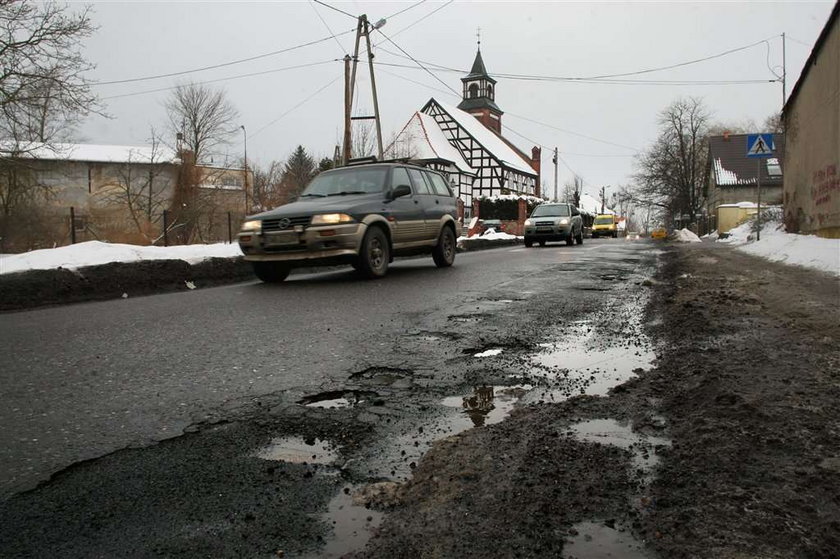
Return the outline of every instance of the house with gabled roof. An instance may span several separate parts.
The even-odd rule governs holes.
[[[487,72],[479,49],[470,72],[462,80],[462,99],[457,107],[431,98],[409,122],[394,142],[405,142],[409,135],[423,139],[437,156],[443,156],[450,168],[459,170],[449,174],[450,181],[458,185],[459,196],[464,203],[467,217],[478,198],[505,195],[540,196],[540,166],[541,148],[534,145],[529,156],[502,135],[502,111],[496,103],[496,82]],[[436,149],[442,137],[454,150]],[[418,122],[423,128],[423,135],[416,133]]]
[[[781,205],[783,196],[783,178],[785,135],[779,133],[773,134],[774,150],[775,157],[765,158],[756,158],[748,157],[747,134],[726,134],[709,138],[709,161],[710,169],[708,186],[705,195],[709,230],[718,229],[719,221],[718,211],[721,206],[733,207],[743,203],[755,204],[759,203],[759,185],[761,190],[761,205]]]

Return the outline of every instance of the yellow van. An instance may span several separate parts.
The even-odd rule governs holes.
[[[592,228],[592,237],[596,238],[600,236],[610,236],[614,238],[618,237],[617,223],[616,216],[611,214],[600,214],[595,217]]]

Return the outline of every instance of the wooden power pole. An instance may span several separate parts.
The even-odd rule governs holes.
[[[352,158],[352,120],[374,120],[376,128],[378,153],[378,159],[383,159],[384,155],[383,148],[380,117],[373,62],[374,55],[371,48],[370,33],[371,29],[377,29],[385,24],[385,20],[381,20],[375,26],[369,23],[367,16],[363,14],[358,19],[352,65],[350,65],[351,58],[345,55],[345,110],[343,160],[344,165]],[[374,113],[372,116],[352,116],[352,108],[355,90],[357,67],[359,59],[359,49],[362,36],[365,36],[365,43],[368,54],[368,62],[372,93]]]

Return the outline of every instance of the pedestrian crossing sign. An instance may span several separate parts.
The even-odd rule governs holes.
[[[749,134],[747,137],[747,157],[773,157],[775,148],[773,140],[773,134]]]

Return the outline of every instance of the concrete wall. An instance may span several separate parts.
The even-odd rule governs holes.
[[[840,238],[840,20],[835,19],[810,67],[803,70],[804,80],[799,84],[797,94],[785,108],[786,137],[784,192],[785,220],[788,231],[815,234],[825,237]]]

